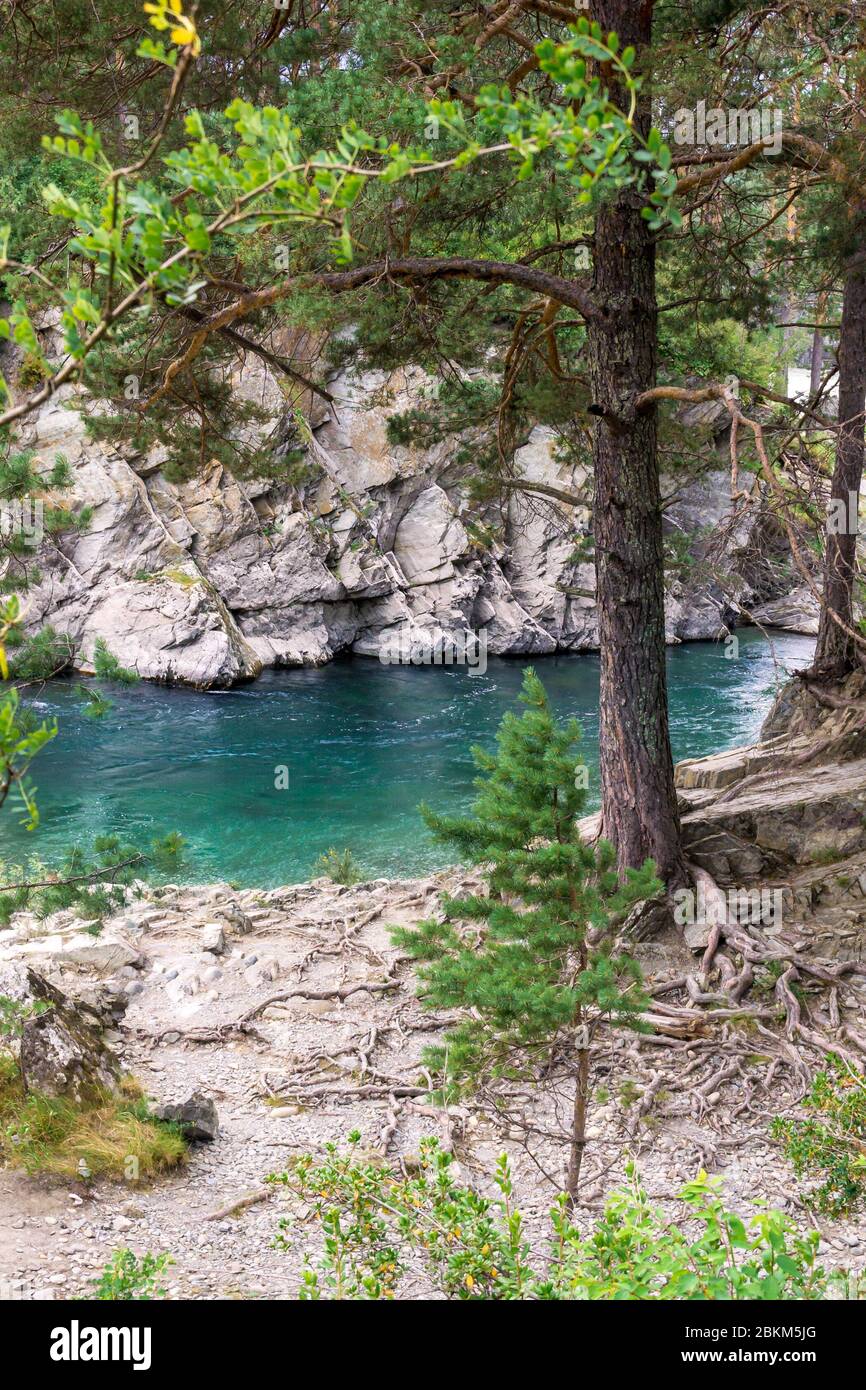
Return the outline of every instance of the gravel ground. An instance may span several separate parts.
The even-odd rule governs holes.
[[[89,1295],[91,1282],[116,1248],[172,1253],[168,1295],[178,1299],[295,1298],[305,1249],[316,1250],[316,1229],[301,1221],[290,1253],[270,1248],[280,1218],[292,1209],[281,1189],[231,1215],[210,1219],[223,1208],[260,1189],[267,1173],[358,1128],[366,1145],[397,1163],[416,1152],[424,1134],[449,1135],[465,1179],[485,1183],[500,1151],[512,1156],[518,1198],[538,1239],[566,1157],[560,1146],[542,1138],[528,1151],[521,1125],[492,1117],[480,1107],[461,1108],[445,1122],[420,1095],[399,1095],[419,1086],[421,1051],[437,1034],[416,1001],[408,967],[391,946],[387,926],[415,921],[434,910],[442,877],[400,883],[381,880],[344,889],[325,881],[265,892],[236,891],[225,885],[151,890],[130,902],[83,951],[79,926],[62,913],[46,925],[23,916],[0,939],[0,961],[25,956],[68,989],[100,978],[123,986],[130,1002],[115,1042],[124,1064],[156,1101],[182,1101],[198,1090],[215,1101],[220,1119],[216,1142],[193,1144],[186,1169],[157,1183],[51,1183],[10,1171],[0,1172],[0,1297],[49,1300]],[[647,1191],[665,1205],[701,1165],[724,1178],[727,1204],[745,1213],[762,1201],[785,1208],[809,1225],[790,1166],[767,1135],[768,1120],[794,1102],[782,1071],[769,1094],[761,1088],[766,1059],[749,1060],[746,1043],[733,1055],[698,1031],[693,1037],[642,1042],[620,1033],[604,1039],[595,1059],[596,1078],[606,1091],[592,1114],[581,1225],[590,1225],[604,1191],[615,1185],[628,1156],[636,1156]],[[824,1264],[859,1269],[866,1263],[866,1220],[830,1224],[821,1219]],[[669,943],[644,948],[644,966],[652,983],[694,964],[683,946]],[[556,1098],[522,1111],[539,1129],[555,1129]],[[403,1298],[426,1295],[420,1277],[403,1285]],[[251,1032],[230,1027],[257,1006]],[[293,996],[260,1007],[278,992]]]

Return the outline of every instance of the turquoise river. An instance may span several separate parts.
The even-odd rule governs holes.
[[[471,744],[492,745],[499,719],[517,700],[524,660],[492,660],[483,676],[461,668],[411,668],[355,658],[322,668],[279,671],[229,692],[199,693],[144,684],[107,691],[115,705],[102,721],[85,717],[73,682],[55,682],[27,694],[38,715],[57,718],[60,733],[33,766],[42,823],[33,834],[22,829],[14,804],[3,815],[0,860],[19,864],[34,854],[50,864],[64,847],[110,830],[145,844],[155,834],[178,828],[189,843],[185,876],[194,881],[226,879],[243,886],[270,886],[309,878],[315,858],[330,847],[349,848],[370,876],[409,876],[441,864],[445,851],[433,844],[416,811],[422,800],[443,811],[467,806],[472,796]],[[754,739],[784,673],[808,663],[812,639],[776,633],[772,645],[752,628],[739,633],[739,655],[731,660],[722,644],[689,643],[669,650],[671,724],[675,758],[705,754]],[[578,716],[585,732],[584,760],[590,767],[590,809],[597,804],[598,659],[594,654],[542,658],[536,663],[558,714]]]

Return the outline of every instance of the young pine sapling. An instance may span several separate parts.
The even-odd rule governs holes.
[[[651,861],[618,882],[613,848],[604,841],[593,847],[583,841],[577,824],[586,800],[583,777],[575,775],[580,729],[576,721],[557,722],[540,679],[531,668],[525,672],[522,695],[524,714],[507,713],[500,726],[495,755],[474,748],[478,794],[469,817],[440,817],[424,806],[421,811],[437,840],[457,850],[462,859],[481,868],[487,891],[442,899],[442,917],[392,932],[395,940],[420,965],[421,997],[430,1008],[460,1009],[465,1016],[447,1034],[444,1045],[428,1050],[424,1060],[441,1075],[446,1100],[503,1082],[560,1083],[564,1073],[573,1085],[566,1192],[575,1202],[586,1141],[591,1042],[602,1022],[639,1029],[646,1002],[638,962],[615,949],[615,920],[632,903],[660,890]]]

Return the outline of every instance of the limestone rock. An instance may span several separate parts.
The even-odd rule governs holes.
[[[683,929],[683,936],[686,944],[692,951],[704,951],[708,945],[711,929],[709,924],[705,922],[686,923]]]
[[[76,1104],[95,1099],[102,1093],[115,1087],[119,1074],[117,1061],[103,1039],[104,1017],[100,1011],[84,1002],[72,999],[30,967],[18,962],[0,966],[0,994],[40,1010],[25,1019],[20,1038],[20,1065],[25,1087],[49,1096],[68,1098]]]
[[[251,919],[236,903],[231,903],[217,909],[217,915],[223,919],[231,933],[239,935],[244,935],[250,932],[254,926]]]
[[[752,610],[752,616],[756,622],[769,627],[783,628],[789,631],[810,635],[818,634],[820,611],[819,602],[807,586],[803,585],[787,595],[759,606]]]
[[[87,1005],[97,1015],[107,1023],[116,1022],[122,1019],[129,1005],[132,980],[118,979],[108,982],[84,982],[77,980],[68,989],[69,995],[76,1003]]]
[[[47,472],[61,449],[74,475],[70,503],[92,508],[92,523],[64,540],[63,552],[45,543],[38,558],[42,579],[28,594],[27,627],[31,632],[48,623],[73,638],[76,669],[91,672],[95,641],[102,637],[117,658],[146,678],[207,688],[225,688],[257,676],[264,666],[320,665],[347,651],[376,658],[398,636],[415,633],[428,644],[483,631],[490,656],[598,649],[593,563],[577,546],[590,530],[590,481],[581,467],[562,460],[558,435],[539,426],[513,454],[513,478],[541,491],[510,490],[506,507],[470,501],[459,451],[471,445],[471,432],[423,447],[395,445],[388,438],[388,419],[428,398],[437,383],[419,368],[338,372],[327,384],[339,405],[327,412],[307,401],[310,432],[293,438],[280,387],[258,359],[230,373],[231,390],[272,410],[273,420],[249,425],[249,444],[263,444],[270,434],[307,451],[308,479],[294,487],[266,479],[238,481],[219,462],[210,464],[189,484],[167,478],[168,444],[145,456],[88,439],[85,414],[98,406],[65,385],[22,429],[21,444],[34,450],[35,466]],[[698,561],[720,533],[726,539],[713,571],[730,573],[730,583],[694,583],[669,575],[665,631],[670,642],[724,637],[741,603],[769,622],[814,631],[804,592],[780,593],[775,548],[780,544],[759,504],[732,521],[728,473],[721,467],[680,489],[664,480],[668,532],[686,536]],[[721,418],[705,411],[707,428],[721,428]]]
[[[543,426],[533,430],[527,443],[515,453],[514,475],[531,487],[551,488],[578,499],[573,506],[540,493],[516,490],[510,494],[507,512],[509,553],[502,567],[517,602],[557,646],[577,651],[597,647],[597,625],[594,596],[593,566],[575,559],[576,540],[588,532],[590,515],[584,470],[558,462],[556,432]]]
[[[110,975],[127,966],[140,967],[143,959],[140,952],[132,945],[120,938],[104,939],[80,932],[67,939],[59,949],[51,954],[53,961],[60,966],[80,966],[102,975]]]
[[[836,706],[818,701],[805,681],[795,678],[787,682],[780,691],[762,728],[761,735],[762,740],[771,740],[777,737],[811,736],[820,732],[822,738],[831,737],[835,739],[848,732],[858,732],[862,726],[862,708],[866,702],[866,672],[859,670],[850,674],[835,692],[838,702]]]
[[[184,1102],[165,1102],[153,1107],[152,1112],[157,1119],[176,1124],[181,1128],[186,1138],[191,1141],[210,1142],[216,1139],[219,1132],[218,1117],[214,1102],[200,1091],[196,1091]]]
[[[784,766],[784,760],[790,753],[790,744],[786,739],[744,747],[739,747],[696,759],[686,759],[676,765],[675,778],[677,788],[688,791],[707,789],[719,791],[759,772],[763,772],[774,766]]]
[[[216,955],[223,955],[226,950],[226,942],[222,927],[218,924],[210,924],[204,927],[201,936],[201,947],[203,951]]]
[[[818,779],[814,767],[786,767],[786,751],[781,740],[766,746],[738,750],[680,766],[677,778],[685,813],[681,818],[686,855],[723,884],[740,884],[785,873],[796,867],[850,857],[866,849],[866,758],[860,756],[846,762],[824,762]]]

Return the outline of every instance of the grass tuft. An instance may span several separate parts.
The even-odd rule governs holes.
[[[0,1162],[8,1166],[64,1179],[86,1176],[145,1181],[186,1162],[187,1144],[179,1128],[156,1119],[148,1113],[147,1105],[136,1083],[127,1079],[118,1095],[106,1093],[92,1104],[80,1109],[67,1100],[25,1091],[14,1058],[0,1054]]]

